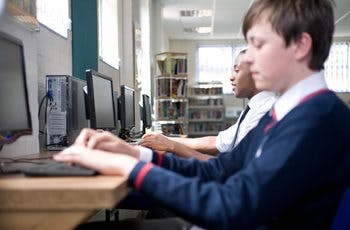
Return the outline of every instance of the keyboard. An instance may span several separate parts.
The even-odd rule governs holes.
[[[127,139],[126,142],[130,145],[134,145],[132,146],[138,145],[141,139],[142,138],[136,138],[134,139]]]
[[[64,176],[92,176],[97,174],[97,172],[93,170],[81,166],[75,165],[70,165],[65,163],[55,162],[48,162],[48,163],[33,165],[35,166],[28,167],[22,170],[23,173],[27,176],[38,177],[42,177],[44,176],[48,177],[53,176],[51,177]]]

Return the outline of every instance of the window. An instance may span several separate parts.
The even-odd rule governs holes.
[[[209,46],[199,45],[197,52],[197,82],[209,82],[218,81],[222,82],[223,86],[223,90],[224,94],[232,94],[232,89],[231,84],[229,79],[232,73],[233,60],[235,54],[237,54],[237,51],[243,48],[243,45],[223,45]]]
[[[328,87],[332,90],[336,92],[350,92],[350,68],[349,70],[350,62],[350,42],[334,42],[331,47],[330,53],[328,58],[325,64],[325,77]]]
[[[117,1],[113,0],[99,0],[99,55],[102,60],[106,63],[119,70],[118,37],[118,14]]]
[[[68,34],[67,31],[71,26],[71,21],[69,17],[69,0],[52,1],[42,0],[37,0],[37,17],[38,21],[49,28],[62,36],[66,38]]]

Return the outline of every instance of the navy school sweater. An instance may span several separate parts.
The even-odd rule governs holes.
[[[129,179],[129,184],[144,194],[157,200],[189,221],[200,226],[211,229],[254,229],[258,228],[277,229],[329,229],[332,220],[344,189],[350,184],[350,111],[331,91],[314,97],[302,103],[289,112],[284,118],[276,124],[268,113],[262,118],[256,128],[251,131],[233,151],[220,154],[218,157],[205,162],[194,159],[185,159],[174,156],[161,155],[154,152],[152,163],[138,163],[131,173]],[[260,147],[261,156],[255,156]]]

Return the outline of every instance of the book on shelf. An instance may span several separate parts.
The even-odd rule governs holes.
[[[215,123],[211,122],[212,123],[190,123],[188,127],[188,130],[189,134],[194,134],[199,133],[201,134],[210,132],[211,134],[215,133],[217,134],[223,128],[223,124],[220,122]]]
[[[186,116],[186,106],[187,101],[178,101],[164,100],[156,102],[158,103],[157,107],[158,109],[157,113],[158,117],[158,119],[167,119],[165,120],[174,119],[184,119]]]
[[[186,74],[187,72],[187,59],[171,58],[167,58],[163,60],[157,60],[157,63],[159,71],[161,75],[169,74],[176,75]]]
[[[196,110],[190,110],[189,113],[189,119],[194,120],[198,120],[198,121],[207,119],[212,120],[218,120],[223,119],[224,112],[223,109],[213,110],[209,109],[207,110],[200,109]]]
[[[186,97],[186,83],[187,79],[173,78],[159,77],[156,79],[157,93],[158,94],[156,94],[158,98],[182,98]]]
[[[187,59],[176,59],[176,63],[175,74],[183,74],[187,73]]]
[[[172,96],[176,98],[179,97],[186,97],[186,79],[173,79],[172,84],[173,84],[172,91]]]
[[[162,124],[161,127],[162,133],[165,135],[171,135],[175,134],[182,135],[186,134],[186,131],[184,125],[180,123],[177,123],[173,124]]]
[[[221,86],[219,87],[206,88],[202,87],[191,87],[190,90],[191,95],[221,95],[223,94],[223,90]]]
[[[205,99],[200,98],[190,97],[189,100],[189,106],[223,106],[223,98],[204,98]]]
[[[161,79],[156,79],[157,93],[157,97],[162,98],[169,98],[171,94],[170,91],[170,85],[171,79],[163,78],[159,78]]]

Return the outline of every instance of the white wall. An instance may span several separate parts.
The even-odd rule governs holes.
[[[39,152],[38,127],[38,120],[37,116],[38,110],[38,83],[37,85],[38,77],[38,71],[37,62],[38,64],[37,56],[37,36],[35,31],[29,29],[8,16],[9,15],[4,14],[0,19],[0,31],[1,31],[22,40],[24,47],[25,64],[28,88],[30,110],[32,121],[33,131],[33,135],[20,137],[17,141],[12,144],[4,146],[0,153],[1,156],[10,156],[12,157],[25,154],[37,153]]]
[[[140,70],[140,74],[139,79],[141,86],[141,93],[145,94],[150,95],[151,89],[151,60],[152,56],[150,54],[150,49],[151,45],[150,42],[150,38],[151,34],[150,34],[151,6],[151,0],[141,0],[140,9],[140,17],[141,39],[140,43],[141,53],[141,59],[139,63],[137,63]]]
[[[155,54],[164,52],[169,51],[169,41],[168,36],[165,31],[164,26],[161,7],[162,7],[160,0],[152,0],[151,11],[151,44],[152,50],[151,54],[154,58]]]
[[[98,72],[102,73],[102,74],[111,78],[112,78],[113,82],[113,89],[117,91],[120,96],[120,70],[116,69],[113,67],[107,64],[103,61],[99,59],[98,62]]]
[[[127,0],[123,0],[121,5],[122,15],[121,36],[119,36],[121,39],[121,54],[120,79],[120,83],[134,88],[134,72],[133,49],[133,33],[132,35],[133,27],[132,25],[133,21],[133,1]]]

